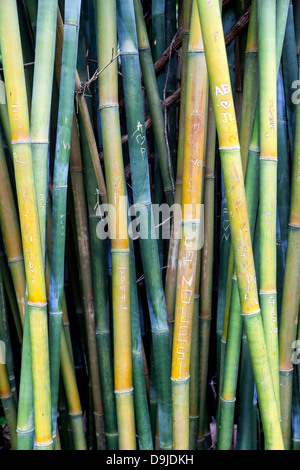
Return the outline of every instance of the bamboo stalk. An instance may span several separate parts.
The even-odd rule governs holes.
[[[0,3],[2,8],[1,23],[1,48],[3,60],[10,122],[19,210],[24,251],[25,266],[28,290],[28,296],[32,358],[33,383],[34,399],[35,437],[37,448],[49,449],[52,445],[51,429],[49,357],[48,344],[46,293],[38,219],[36,197],[34,189],[34,181],[32,164],[27,101],[17,12],[16,2],[8,2],[4,0]],[[13,56],[11,52],[12,46],[14,50]]]
[[[206,160],[204,190],[204,240],[201,271],[200,304],[199,320],[200,324],[199,329],[200,346],[199,353],[200,362],[199,367],[199,416],[198,439],[198,448],[204,444],[205,436],[205,414],[207,381],[209,358],[210,331],[212,316],[212,295],[213,273],[214,218],[215,171],[216,135],[216,127],[212,102],[210,94],[209,99],[207,133]]]
[[[100,191],[99,191],[85,131],[84,125],[82,121],[80,112],[79,119],[79,125],[81,132],[81,143],[88,210],[90,233],[90,238],[92,261],[92,277],[94,292],[95,318],[95,331],[97,343],[101,387],[105,421],[105,430],[107,445],[107,449],[112,450],[118,448],[118,440],[115,397],[114,392],[113,376],[112,353],[110,337],[110,328],[109,307],[108,284],[106,277],[106,252],[105,241],[97,236],[97,227],[101,219],[100,208]]]
[[[184,142],[185,118],[186,89],[187,71],[187,57],[190,29],[190,25],[192,4],[192,0],[185,0],[183,6],[182,46],[181,61],[181,86],[180,103],[179,126],[177,161],[174,202],[176,204],[181,204],[182,194],[182,180],[183,164]],[[170,341],[172,345],[174,317],[175,308],[176,290],[177,267],[179,243],[177,235],[181,225],[181,219],[177,217],[175,212],[173,219],[171,235],[169,246],[168,259],[165,286],[165,294],[169,328],[170,334]]]
[[[173,171],[171,162],[169,161],[166,141],[164,131],[164,119],[161,109],[160,100],[156,77],[155,76],[149,41],[145,23],[144,20],[140,0],[134,0],[135,13],[137,33],[139,54],[141,67],[151,116],[155,141],[157,148],[161,173],[166,201],[170,207],[173,203],[174,197]]]
[[[200,208],[202,193],[202,178],[203,162],[205,157],[207,110],[208,93],[207,72],[198,12],[197,4],[195,0],[192,8],[191,27],[188,54],[185,135],[185,144],[183,170],[182,203],[182,232],[179,247],[179,255],[177,277],[177,287],[172,360],[172,375],[173,431],[173,449],[188,449],[189,443],[189,408],[188,404],[189,396],[189,378],[190,344],[196,273],[197,253],[200,247]]]
[[[73,107],[76,65],[78,41],[79,20],[81,4],[80,0],[76,2],[65,2],[65,19],[62,60],[60,91],[54,167],[52,203],[52,227],[50,261],[49,321],[49,337],[51,364],[50,370],[51,376],[52,429],[55,435],[57,416],[57,410],[59,383],[61,332],[62,326],[62,310],[64,275],[65,245],[66,203],[70,152],[73,115]]]
[[[279,388],[278,332],[276,281],[276,218],[277,196],[277,102],[276,83],[277,79],[276,62],[276,1],[268,0],[264,2],[258,1],[259,15],[259,45],[260,113],[260,234],[260,301],[265,335],[278,411],[280,417]]]
[[[14,401],[13,395],[10,388],[9,381],[6,368],[4,363],[0,362],[0,395],[3,408],[7,422],[9,430],[12,451],[17,449],[17,436],[16,432],[17,422],[17,416],[16,407]],[[1,354],[4,354],[2,350]]]
[[[0,183],[0,198],[1,202],[0,209],[0,220],[2,231],[5,249],[10,270],[12,276],[13,284],[16,295],[20,321],[23,325],[24,320],[25,302],[25,289],[26,282],[25,275],[24,260],[21,237],[20,229],[14,197],[11,184],[7,164],[1,139],[0,144],[0,166],[1,170]]]
[[[160,449],[171,448],[171,385],[170,381],[171,361],[168,340],[169,335],[164,294],[160,268],[157,242],[154,232],[154,217],[151,204],[151,196],[148,166],[148,154],[145,142],[146,138],[142,91],[140,79],[138,47],[133,5],[132,0],[122,3],[118,0],[119,26],[119,37],[122,54],[121,59],[124,72],[123,81],[127,128],[129,136],[129,153],[132,170],[132,183],[134,206],[136,212],[140,211],[139,221],[140,227],[139,245],[141,250],[142,262],[145,278],[147,297],[150,313],[154,359],[154,364],[157,383],[158,399],[158,413]]]
[[[280,396],[282,411],[282,430],[284,438],[285,449],[289,449],[291,444],[291,417],[293,370],[291,348],[296,338],[300,296],[300,261],[299,257],[300,231],[300,191],[299,186],[300,164],[299,150],[300,140],[300,108],[298,104],[296,107],[295,138],[293,149],[293,158],[291,178],[291,202],[290,217],[288,229],[288,239],[283,291],[281,318],[279,338],[279,356],[280,386],[282,391]]]
[[[118,102],[117,75],[117,62],[113,61],[99,76],[99,106],[102,130],[104,157],[108,196],[108,202],[111,207],[109,211],[110,228],[116,232],[111,236],[113,308],[114,342],[115,374],[115,387],[119,441],[119,449],[136,449],[134,411],[132,381],[130,313],[129,244],[128,236],[127,211],[120,128]],[[97,0],[98,53],[98,61],[100,70],[107,65],[116,52],[117,48],[116,13],[116,4],[115,0],[108,3],[102,0]]]
[[[258,92],[258,84],[256,79],[258,71],[258,29],[257,6],[257,1],[255,0],[252,5],[248,31],[245,61],[245,68],[243,88],[245,92],[242,104],[240,128],[241,156],[244,176],[246,173],[249,149],[254,123],[254,114],[256,109]],[[226,344],[228,331],[228,325],[230,308],[232,293],[232,278],[234,274],[234,255],[232,243],[231,242],[228,260],[228,268],[226,287],[223,322],[221,345],[222,357],[220,366],[219,397],[222,393],[223,374]],[[254,144],[254,148],[258,147],[257,139]],[[229,228],[229,221],[225,227]]]
[[[92,388],[95,421],[98,449],[104,449],[106,445],[104,437],[104,420],[102,400],[96,337],[94,299],[92,273],[92,268],[87,211],[84,184],[82,162],[76,115],[74,109],[73,118],[70,157],[70,165],[71,185],[73,194],[76,229],[78,244],[80,272],[81,276],[82,292],[87,340],[88,352],[87,352],[91,384]]]
[[[48,168],[49,134],[50,117],[53,77],[56,30],[57,6],[57,0],[53,1],[43,0],[39,2],[38,8],[36,28],[36,45],[35,56],[34,77],[32,95],[31,118],[31,131],[33,164],[36,192],[38,196],[38,210],[42,249],[45,254],[46,238],[46,219],[48,188]]]
[[[275,397],[269,366],[269,360],[266,354],[266,347],[261,316],[259,307],[257,287],[246,202],[238,135],[229,76],[226,53],[219,6],[217,0],[209,0],[205,2],[198,1],[199,12],[213,101],[217,126],[228,208],[230,216],[230,224],[234,250],[238,284],[241,302],[241,308],[244,319],[247,337],[249,345],[259,399],[262,407],[261,412],[267,446],[270,449],[275,448],[282,449],[283,445],[278,413],[277,412]],[[219,32],[215,36],[215,31]]]

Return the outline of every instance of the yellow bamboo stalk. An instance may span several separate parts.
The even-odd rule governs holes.
[[[28,107],[19,27],[16,0],[1,0],[0,30],[1,48],[7,93],[7,100],[10,124],[19,212],[23,246],[26,277],[28,292],[28,299],[30,322],[34,400],[35,437],[37,448],[50,449],[52,444],[51,423],[51,408],[50,385],[48,339],[46,289],[37,208],[32,162]]]
[[[198,0],[199,12],[209,76],[210,87],[212,96],[220,149],[229,217],[241,306],[252,362],[258,395],[267,448],[271,449],[283,449],[283,442],[269,362],[263,328],[258,298],[258,294],[253,255],[247,208],[237,125],[228,67],[221,14],[218,0]]]
[[[116,1],[97,0],[98,50],[98,62],[99,70],[104,70],[99,75],[99,106],[102,130],[105,170],[109,208],[108,214],[111,233],[112,268],[112,291],[114,342],[114,367],[115,387],[119,441],[119,448],[128,450],[136,448],[132,379],[130,312],[130,281],[129,258],[129,244],[127,214],[127,203],[120,128],[118,97],[117,61],[110,61],[116,55],[117,45],[116,22]]]
[[[199,248],[199,232],[201,212],[200,207],[202,195],[203,167],[203,162],[205,155],[205,142],[206,134],[205,130],[207,115],[208,93],[208,81],[204,50],[196,0],[193,1],[191,25],[188,53],[188,68],[184,148],[182,194],[182,232],[179,247],[179,253],[177,279],[177,287],[174,330],[172,360],[172,373],[173,427],[173,446],[174,450],[183,449],[188,449],[189,443],[189,375],[192,319],[196,276],[197,256]]]

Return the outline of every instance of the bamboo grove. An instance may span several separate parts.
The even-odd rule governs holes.
[[[4,450],[300,450],[300,106],[300,0],[0,0],[0,447]]]

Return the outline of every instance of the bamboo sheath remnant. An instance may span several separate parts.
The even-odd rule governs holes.
[[[235,260],[242,312],[252,360],[259,400],[262,406],[261,412],[267,446],[270,449],[282,449],[283,445],[278,412],[277,411],[275,395],[269,365],[269,359],[267,355],[262,322],[259,306],[254,264],[246,202],[238,134],[228,69],[224,39],[218,2],[214,0],[208,0],[204,2],[198,1],[199,12],[208,69],[211,90],[215,113],[217,130],[218,134],[230,222],[231,233],[235,256]]]

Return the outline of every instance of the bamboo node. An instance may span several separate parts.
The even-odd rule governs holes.
[[[232,403],[236,402],[236,397],[229,399],[225,398],[221,396],[220,398],[223,402],[228,403]]]
[[[277,294],[277,290],[275,289],[267,291],[260,290],[259,293],[261,295],[272,295]]]
[[[245,313],[241,312],[241,315],[244,317],[255,315],[260,314],[261,312],[260,308],[259,310],[252,312]]]
[[[39,447],[48,447],[52,445],[53,444],[53,440],[51,437],[51,439],[45,442],[41,442],[43,443],[35,441],[35,444]]]
[[[18,427],[17,426],[16,430],[18,434],[28,434],[34,432],[34,429],[36,428],[32,427],[31,429],[26,429],[24,430]]]
[[[33,302],[28,300],[28,303],[27,301],[28,306],[38,308],[43,308],[47,307],[47,302]]]
[[[190,375],[186,376],[188,377],[182,378],[175,378],[171,377],[171,381],[177,383],[179,383],[188,382],[190,378]]]
[[[116,390],[113,392],[117,395],[125,394],[129,394],[133,392],[133,387],[131,387],[131,388],[123,390]]]

